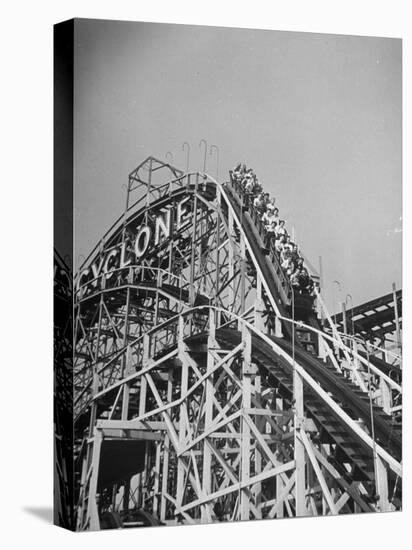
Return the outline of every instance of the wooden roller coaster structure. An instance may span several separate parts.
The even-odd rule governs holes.
[[[400,510],[402,501],[402,373],[399,353],[378,357],[374,343],[343,333],[326,310],[316,274],[314,295],[295,293],[282,269],[274,247],[265,245],[263,228],[250,200],[233,178],[222,184],[203,172],[184,173],[150,156],[129,175],[126,209],[77,271],[74,293],[74,419],[76,526],[79,530],[161,524],[210,522]]]

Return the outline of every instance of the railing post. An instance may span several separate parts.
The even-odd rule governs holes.
[[[295,361],[295,330],[294,293],[292,288],[292,352],[293,384],[294,431],[294,449],[295,471],[295,512],[297,517],[307,516],[306,501],[306,478],[305,447],[302,433],[304,430],[304,397],[303,380],[296,368]]]
[[[388,497],[388,482],[387,467],[379,456],[376,456],[376,473],[377,477],[376,482],[376,489],[378,494],[379,500],[379,508],[381,512],[386,512],[391,510],[390,505]]]
[[[166,493],[168,493],[169,469],[170,440],[168,433],[166,431],[164,441],[163,459],[162,478],[161,501],[160,513],[160,517],[161,521],[165,521],[167,514],[167,504]],[[167,391],[167,402],[171,402],[172,398],[173,380],[173,368],[170,368],[168,372]]]
[[[279,338],[282,338],[283,336],[282,325],[281,321],[277,315],[275,315],[275,336]]]
[[[240,472],[241,470],[240,482],[247,482],[250,476],[250,456],[251,452],[250,427],[244,417],[248,412],[251,406],[251,369],[252,347],[252,340],[250,331],[244,324],[242,332],[244,345],[242,365],[242,406],[241,429],[240,439],[241,445],[241,463]],[[240,520],[250,520],[250,498],[246,490],[240,490]]]
[[[97,486],[99,469],[101,445],[103,439],[101,430],[97,428],[94,429],[92,460],[91,466],[92,470],[88,494],[87,515],[89,519],[89,530],[100,530],[100,524],[98,512],[97,493]]]
[[[179,357],[182,361],[180,385],[180,396],[183,400],[179,408],[179,426],[178,430],[179,448],[184,446],[186,435],[185,423],[186,403],[185,398],[188,387],[188,372],[189,366],[184,355],[185,348],[184,339],[184,324],[183,317],[180,315],[178,330],[178,341]],[[182,506],[184,498],[186,478],[186,470],[183,456],[179,456],[177,460],[177,476],[176,499],[176,507],[179,508]]]
[[[324,339],[320,332],[319,334],[318,332],[318,354],[319,358],[326,362],[326,358],[327,356],[326,352]]]
[[[395,320],[396,332],[396,338],[398,351],[401,353],[402,349],[402,347],[400,329],[399,315],[398,308],[396,292],[396,284],[392,282],[392,286],[394,305]]]
[[[202,485],[203,493],[208,496],[212,491],[212,453],[206,437],[203,444],[203,466]],[[205,381],[205,389],[206,397],[204,405],[205,411],[205,421],[204,430],[207,431],[213,422],[213,405],[214,385],[211,373]],[[215,338],[215,311],[212,307],[209,311],[209,333],[207,347],[208,351],[207,356],[207,373],[211,372],[214,366],[214,357],[212,352],[217,346]],[[201,514],[202,522],[205,523],[209,521],[211,516],[210,511],[210,503],[206,503],[202,508]]]
[[[254,309],[254,319],[255,325],[258,330],[263,331],[264,329],[263,312],[264,308],[264,304],[262,296],[262,284],[261,279],[259,275],[257,275],[256,298]]]
[[[391,414],[392,402],[392,396],[391,391],[387,382],[381,377],[380,378],[380,387],[381,393],[382,407],[385,412],[390,415]]]

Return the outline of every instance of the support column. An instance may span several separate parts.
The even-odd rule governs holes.
[[[234,302],[235,298],[234,287],[234,244],[235,240],[234,231],[234,221],[232,212],[229,210],[228,224],[229,236],[233,243],[229,242],[228,249],[228,272],[230,282],[228,288],[228,303],[230,308],[234,309]]]
[[[182,397],[186,394],[188,385],[188,370],[189,366],[184,357],[185,346],[183,336],[183,318],[179,317],[178,338],[179,357],[182,361],[181,374],[181,387],[180,396]],[[183,504],[185,488],[185,473],[184,458],[182,455],[177,458],[177,476],[176,499],[176,507],[180,508]],[[185,421],[184,417],[186,404],[184,400],[179,407],[179,430],[178,434],[179,442],[179,449],[184,446],[186,436]]]
[[[276,501],[279,502],[282,498],[285,485],[280,474],[276,477]],[[284,516],[284,504],[283,504],[281,505],[280,505],[276,514],[277,519],[278,518],[283,518]]]
[[[252,492],[255,499],[255,506],[259,514],[258,518],[262,517],[261,503],[262,499],[262,483],[260,482],[255,485]],[[262,471],[262,455],[258,447],[257,442],[255,438],[254,453],[254,475],[259,475]],[[261,377],[257,373],[254,377],[254,393],[256,404],[259,408],[262,408],[261,391]],[[263,415],[257,415],[254,419],[257,427],[260,433],[263,434],[265,428],[266,420]]]
[[[169,456],[170,440],[167,431],[165,434],[163,456],[162,481],[162,491],[161,502],[160,517],[161,521],[166,521],[166,508],[167,500],[165,495],[168,491],[169,462]],[[169,369],[168,376],[167,397],[167,401],[169,404],[172,400],[172,392],[173,370]]]
[[[240,299],[241,309],[240,314],[242,315],[245,310],[245,290],[246,286],[245,282],[246,276],[246,249],[245,240],[243,234],[241,234],[240,239],[240,252],[241,256],[240,263]]]
[[[216,204],[217,204],[216,223],[216,232],[215,265],[216,270],[215,277],[215,288],[214,305],[218,306],[218,299],[219,285],[221,280],[220,265],[220,249],[220,222],[221,200],[221,192],[219,186],[217,189]]]
[[[318,357],[325,362],[326,362],[327,358],[327,354],[326,352],[324,339],[320,332],[319,334],[318,332]]]
[[[212,473],[211,469],[212,459],[212,452],[209,446],[206,438],[203,444],[203,464],[202,487],[204,495],[209,495],[212,491]],[[213,380],[210,375],[205,381],[205,401],[204,405],[205,411],[205,423],[204,430],[207,431],[213,422],[213,399],[214,391]],[[215,310],[209,309],[209,333],[207,346],[208,350],[207,361],[207,372],[213,371],[214,363],[214,358],[211,352],[217,345],[215,338]],[[203,524],[210,521],[210,502],[202,506],[201,516]]]
[[[380,387],[381,393],[382,407],[385,412],[390,415],[391,414],[392,402],[392,396],[391,391],[387,382],[381,377],[380,380]]]
[[[280,320],[278,316],[276,316],[275,319],[275,336],[279,338],[282,338],[283,336],[282,329],[282,325]]]
[[[394,282],[392,285],[394,304],[395,319],[396,333],[397,347],[399,352],[401,352],[402,344],[401,340],[400,327],[399,316],[397,300],[396,293],[396,286]]]
[[[303,383],[302,379],[295,369],[294,370],[294,430],[294,448],[295,470],[296,479],[295,486],[295,495],[296,517],[307,516],[306,499],[306,476],[305,449],[301,434],[304,429],[304,406]]]
[[[256,328],[261,331],[264,331],[264,322],[263,318],[264,304],[262,296],[262,283],[259,274],[257,274],[256,300],[254,310],[254,323]]]
[[[196,185],[196,192],[194,197],[193,210],[193,220],[191,240],[191,257],[190,272],[190,276],[189,283],[190,281],[189,296],[190,304],[193,308],[195,301],[195,292],[194,281],[195,273],[196,251],[196,245],[195,245],[197,230],[197,217],[198,199],[196,194],[197,192],[197,182]]]
[[[379,498],[378,502],[380,511],[383,512],[390,511],[389,495],[388,486],[388,482],[387,467],[379,456],[376,456],[376,473],[377,477],[376,482],[376,488]]]
[[[251,406],[251,355],[252,341],[250,331],[244,326],[242,333],[243,334],[244,348],[242,366],[242,406],[241,429],[241,436],[240,440],[241,448],[241,466],[240,471],[241,473],[240,482],[246,482],[250,477],[250,457],[251,451],[250,428],[243,415],[247,414]],[[250,498],[247,491],[243,489],[240,494],[240,520],[250,520]]]
[[[94,433],[92,460],[92,470],[88,494],[88,501],[87,516],[89,520],[89,530],[100,530],[100,524],[98,511],[97,494],[97,488],[99,469],[100,455],[102,440],[102,434],[101,429],[95,428]]]
[[[156,445],[156,453],[154,473],[153,498],[153,515],[158,516],[159,500],[160,475],[161,451],[161,444],[159,441]]]

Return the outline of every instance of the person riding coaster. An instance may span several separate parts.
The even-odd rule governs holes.
[[[245,164],[238,163],[232,174],[235,180],[240,183],[243,190],[250,196],[250,202],[260,215],[265,229],[265,235],[264,240],[266,248],[270,248],[272,240],[275,239],[275,249],[279,256],[282,267],[290,279],[292,285],[298,292],[312,294],[314,287],[314,283],[305,266],[297,245],[291,241],[291,237],[287,232],[285,225],[285,220],[279,220],[279,209],[275,206],[276,202],[275,198],[270,198],[269,193],[263,193],[262,186],[252,168],[247,169]]]

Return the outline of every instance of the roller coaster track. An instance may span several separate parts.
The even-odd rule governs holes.
[[[206,174],[183,174],[164,165],[166,182],[155,187],[145,183],[145,194],[119,218],[79,269],[76,280],[74,322],[76,348],[74,365],[76,437],[77,528],[100,529],[109,513],[125,526],[139,524],[142,516],[165,524],[395,510],[401,508],[402,489],[401,384],[387,363],[368,356],[334,324],[323,303],[318,284],[313,295],[294,293],[272,245],[266,246],[264,230],[250,200],[232,178],[222,185]],[[149,159],[138,168],[151,165]]]

